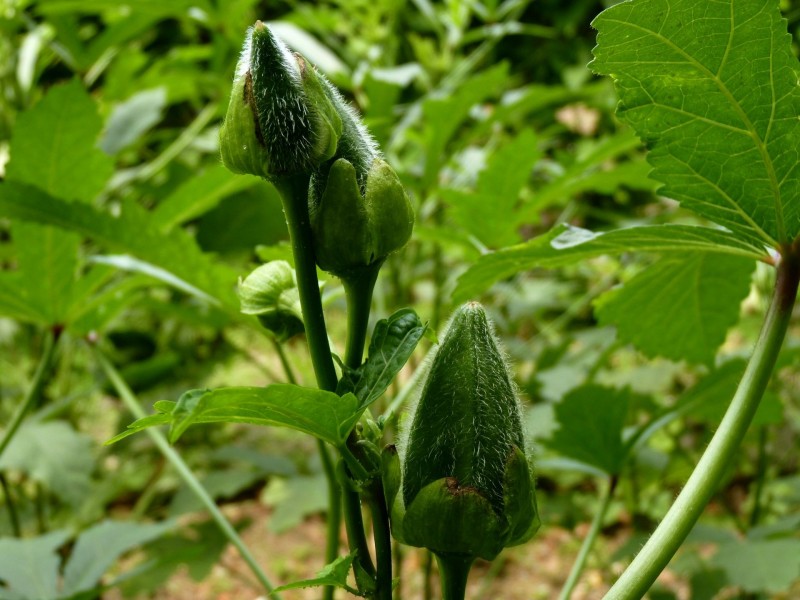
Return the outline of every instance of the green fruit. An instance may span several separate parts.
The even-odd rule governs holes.
[[[439,556],[456,555],[480,557],[491,561],[504,547],[524,542],[534,534],[539,524],[531,470],[525,455],[520,408],[509,372],[483,308],[476,302],[461,307],[453,317],[434,357],[419,401],[412,416],[400,458],[388,451],[384,457],[385,491],[392,515],[393,532],[397,538],[411,545],[429,548]],[[398,461],[403,464],[398,478]]]

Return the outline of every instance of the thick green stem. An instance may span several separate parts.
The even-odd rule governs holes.
[[[440,579],[442,588],[442,600],[464,600],[469,572],[475,557],[468,556],[452,555],[435,555],[439,566]]]
[[[360,276],[342,280],[347,300],[347,343],[345,353],[345,365],[354,370],[361,365],[368,328],[372,297],[380,266],[376,265],[370,267]]]
[[[273,181],[281,196],[292,247],[305,331],[312,363],[319,388],[328,391],[336,391],[338,380],[330,350],[319,288],[308,205],[309,174],[302,174]],[[319,446],[329,490],[329,501],[327,525],[326,563],[331,563],[337,558],[341,513],[340,490],[333,465],[322,442]],[[335,588],[327,587],[324,592],[325,600],[332,600]]]
[[[46,382],[46,377],[53,359],[60,334],[60,330],[54,328],[47,336],[44,349],[29,389],[23,401],[17,408],[0,441],[0,457],[2,455],[21,425],[27,412],[37,401]]]
[[[568,600],[578,582],[586,563],[588,557],[595,543],[601,528],[615,490],[617,481],[616,477],[610,477],[602,498],[601,503],[596,512],[589,531],[572,566],[569,576],[559,596],[559,600]]]
[[[323,441],[317,440],[318,448],[322,461],[323,468],[328,484],[328,501],[326,547],[326,564],[330,564],[338,557],[339,549],[339,536],[342,517],[341,487],[337,484],[333,460],[327,447]],[[324,600],[332,600],[336,589],[332,586],[324,587],[323,595]]]
[[[273,586],[247,547],[231,524],[222,513],[213,499],[178,453],[170,445],[163,434],[158,429],[148,428],[146,432],[162,454],[171,464],[179,476],[208,511],[214,521],[233,546],[236,547],[243,559],[259,582],[272,598],[279,599],[279,595],[273,591]],[[135,417],[140,418],[147,416],[135,396],[114,366],[99,350],[95,349],[96,358],[122,401]]]
[[[310,176],[306,174],[282,178],[273,182],[281,195],[284,212],[290,236],[306,335],[312,362],[318,384],[321,390],[335,391],[338,381],[330,350],[316,271],[316,263],[308,207],[308,192]]]
[[[787,330],[795,300],[800,276],[800,259],[795,248],[787,249],[778,266],[774,293],[751,358],[732,401],[709,445],[686,484],[663,520],[634,560],[606,595],[605,600],[633,600],[642,598],[665,567],[690,532],[717,488],[724,474],[735,459],[736,452],[756,411],[772,372]]]

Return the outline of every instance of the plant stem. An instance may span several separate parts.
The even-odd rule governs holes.
[[[443,555],[435,554],[439,566],[440,578],[442,589],[442,600],[464,600],[469,572],[473,562],[474,558],[470,556],[452,555]]]
[[[273,182],[281,195],[283,208],[290,236],[306,335],[312,362],[318,384],[321,390],[335,391],[338,381],[329,345],[319,289],[308,207],[308,191],[310,176],[306,174],[293,176],[282,178]]]
[[[308,206],[309,174],[301,174],[272,181],[282,198],[282,203],[291,242],[305,331],[312,363],[319,388],[328,391],[336,391],[338,380],[330,350],[319,288]],[[326,564],[333,562],[338,557],[338,544],[341,521],[341,493],[332,462],[324,443],[320,441],[318,445],[329,490],[327,524]],[[332,600],[335,588],[328,586],[324,592],[324,599]]]
[[[17,408],[0,441],[0,457],[3,454],[21,425],[27,412],[37,401],[46,382],[46,375],[52,362],[60,333],[60,329],[52,329],[46,338],[44,349],[29,389],[23,401]]]
[[[283,344],[273,337],[271,337],[272,342],[280,361],[286,377],[287,381],[292,384],[297,384],[297,380],[290,363],[289,362],[285,351],[283,347]]]
[[[605,600],[632,600],[642,598],[680,546],[700,516],[735,457],[736,452],[756,411],[772,372],[789,324],[800,278],[800,259],[795,248],[786,248],[778,267],[775,289],[758,339],[740,384],[714,436],[686,484],[665,517],[635,559],[605,596]]]
[[[336,480],[333,460],[327,447],[322,440],[316,440],[328,486],[328,506],[327,517],[326,548],[325,558],[326,564],[330,564],[338,557],[339,549],[339,538],[342,515],[342,504],[340,487]],[[328,586],[323,589],[323,600],[332,600],[334,595],[335,587]]]
[[[15,501],[11,493],[10,487],[5,476],[0,472],[0,483],[9,513],[9,519],[14,537],[20,538],[22,533]]]
[[[598,536],[615,490],[617,482],[616,476],[611,476],[608,480],[600,505],[596,512],[588,533],[584,540],[574,563],[573,564],[567,580],[559,596],[559,600],[568,600],[578,582],[590,553]]]
[[[361,365],[368,328],[372,297],[374,288],[381,265],[371,266],[362,276],[342,280],[347,301],[347,341],[345,353],[345,365],[355,370]]]
[[[377,567],[375,600],[392,600],[392,550],[388,510],[381,480],[377,479],[372,485],[368,497],[368,502],[373,519],[373,532]]]
[[[356,555],[356,559],[363,571],[371,577],[375,577],[376,571],[371,559],[364,529],[360,497],[356,492],[348,489],[343,484],[343,499],[344,517],[350,551]]]
[[[229,521],[222,513],[213,499],[178,453],[170,445],[159,429],[148,428],[146,432],[164,457],[172,464],[179,476],[208,511],[217,525],[230,542],[235,546],[254,575],[271,597],[279,600],[279,595],[273,591],[273,586],[251,553]],[[142,418],[147,415],[141,407],[138,400],[112,363],[101,353],[99,349],[95,348],[95,356],[121,400],[135,417]]]

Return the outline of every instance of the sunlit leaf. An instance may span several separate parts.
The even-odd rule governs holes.
[[[649,148],[648,160],[655,168],[651,176],[666,185],[659,192],[735,232],[739,238],[774,246],[792,240],[800,231],[800,166],[797,149],[800,144],[800,67],[777,2],[769,0],[698,2],[694,0],[641,0],[620,3],[602,13],[592,22],[599,34],[592,68],[598,73],[613,76],[620,99],[618,115],[632,126]]]

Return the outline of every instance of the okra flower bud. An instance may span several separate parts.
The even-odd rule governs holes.
[[[236,72],[227,114],[220,132],[220,147],[222,160],[226,167],[235,173],[252,174],[272,179],[302,173],[309,173],[334,155],[342,128],[342,120],[331,102],[315,69],[300,55],[291,53],[285,45],[272,34],[268,27],[259,21],[248,31]]]
[[[257,268],[243,280],[240,280],[238,289],[242,313],[257,316],[262,325],[272,333],[278,341],[283,342],[304,331],[304,326],[298,289],[294,270],[286,261],[275,260]]]
[[[395,171],[382,158],[374,158],[361,186],[357,171],[353,164],[344,158],[338,158],[327,173],[326,184],[317,205],[312,207],[311,222],[317,263],[321,269],[343,278],[355,276],[367,269],[379,267],[389,254],[403,247],[410,238],[414,221],[414,213],[408,196]]]
[[[533,479],[525,451],[520,407],[507,365],[499,349],[490,323],[482,307],[476,302],[461,307],[454,315],[435,355],[420,398],[411,418],[399,455],[388,448],[384,458],[385,489],[392,516],[392,531],[396,538],[410,545],[428,548],[440,557],[452,556],[493,559],[504,547],[526,542],[539,527]]]

